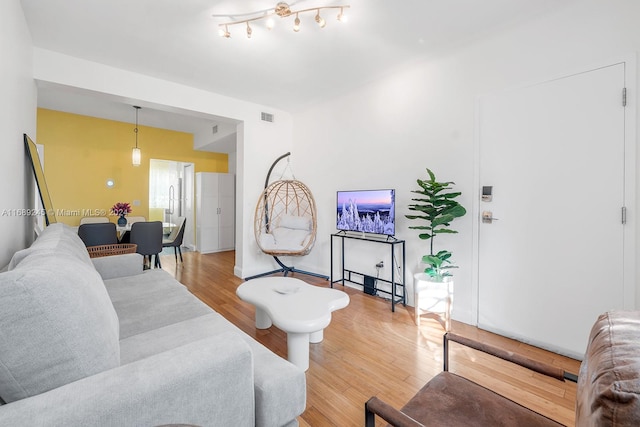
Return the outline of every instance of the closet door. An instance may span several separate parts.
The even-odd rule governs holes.
[[[197,250],[202,253],[207,253],[235,249],[235,177],[231,174],[198,172],[196,176],[196,209],[197,213],[196,220]]]
[[[480,186],[493,186],[491,201],[480,201],[478,263],[478,326],[577,358],[583,356],[590,328],[598,315],[606,310],[633,306],[633,292],[625,287],[625,272],[631,272],[626,286],[633,287],[633,266],[625,265],[624,238],[632,238],[622,220],[625,203],[625,183],[625,109],[622,98],[625,81],[625,63],[619,63],[481,99],[479,114],[480,168]],[[481,218],[485,211],[498,220],[483,222]]]

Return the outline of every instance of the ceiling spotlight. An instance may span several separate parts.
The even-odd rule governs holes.
[[[247,28],[247,37],[251,38],[252,34],[252,30],[249,24],[259,20],[266,19],[266,27],[270,30],[274,28],[274,19],[276,16],[284,19],[295,14],[293,29],[295,33],[300,31],[300,22],[299,13],[315,12],[315,20],[321,28],[326,27],[326,20],[320,16],[320,10],[333,9],[339,10],[337,17],[338,21],[346,22],[346,17],[343,10],[350,7],[349,5],[327,6],[316,7],[307,9],[292,10],[288,3],[281,1],[273,8],[266,9],[244,14],[226,15],[213,15],[213,17],[231,19],[229,21],[218,24],[220,29],[219,32],[222,37],[231,38],[228,27],[232,25],[242,24],[246,24]]]
[[[348,17],[344,13],[343,7],[340,7],[340,11],[338,15],[337,16],[337,20],[341,22],[345,23],[348,21]]]
[[[298,16],[298,14],[296,14],[296,18],[295,18],[293,30],[296,32],[299,32],[300,28],[300,20]]]
[[[229,38],[231,37],[229,30],[228,32],[228,26],[224,24],[224,28],[220,27],[219,32],[220,37]]]
[[[324,28],[326,26],[326,22],[320,15],[320,9],[318,9],[315,18],[315,20],[321,28]]]

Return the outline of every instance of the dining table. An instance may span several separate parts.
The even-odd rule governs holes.
[[[118,239],[120,243],[128,243],[129,241],[130,233],[133,223],[127,223],[125,226],[116,225],[116,229],[118,234]],[[171,233],[172,229],[177,226],[175,223],[167,222],[163,222],[163,235],[167,235]]]

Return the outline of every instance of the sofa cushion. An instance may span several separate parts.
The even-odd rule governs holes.
[[[281,248],[300,249],[305,243],[306,239],[310,234],[310,232],[306,230],[283,228],[280,227],[273,230],[272,233],[275,239],[275,243],[277,248]]]
[[[122,339],[206,314],[210,313],[211,309],[190,293],[188,289],[175,280],[169,273],[160,269],[153,269],[137,275],[133,276],[105,280],[105,285],[120,320],[120,338]]]
[[[25,258],[32,253],[37,252],[41,254],[54,253],[72,256],[88,265],[92,265],[91,260],[84,244],[74,229],[62,223],[55,223],[46,227],[38,238],[29,248],[16,252],[12,258],[8,267],[9,271],[14,268]]]
[[[230,333],[239,335],[250,346],[253,356],[254,370],[256,417],[255,426],[277,426],[286,425],[304,411],[306,402],[306,379],[304,371],[283,359],[252,338],[215,311],[209,310],[210,313],[125,338],[121,342],[121,359],[123,364],[138,361],[157,353],[170,350],[207,337],[224,336]]]
[[[60,255],[48,250],[30,252],[10,271],[0,274],[0,396],[6,403],[35,395],[105,370],[119,366],[119,342],[118,319],[99,274],[89,265],[64,251]]]
[[[640,354],[638,350],[638,342],[640,342],[640,311],[612,311],[599,316],[591,331],[585,356],[580,368],[577,390],[576,425],[611,426],[640,426]]]

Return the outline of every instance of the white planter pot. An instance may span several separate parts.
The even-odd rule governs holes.
[[[415,311],[414,313],[416,325],[420,326],[420,317],[422,314],[441,315],[437,318],[443,325],[446,331],[450,331],[450,319],[453,300],[453,289],[454,283],[452,276],[444,277],[440,282],[425,273],[418,273],[414,275],[414,303]]]

